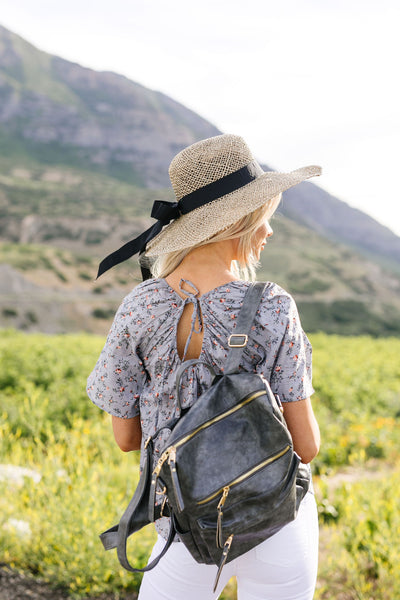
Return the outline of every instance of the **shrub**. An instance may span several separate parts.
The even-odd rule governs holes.
[[[18,316],[18,312],[16,309],[12,308],[5,308],[2,310],[2,314],[5,318],[9,318]]]
[[[97,319],[103,319],[107,320],[112,318],[113,317],[115,313],[115,309],[107,308],[97,308],[92,311],[92,316]]]
[[[93,278],[89,273],[80,271],[78,274],[79,278],[83,279],[81,280],[89,281],[93,279]]]

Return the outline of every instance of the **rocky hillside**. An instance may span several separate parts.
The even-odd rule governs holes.
[[[40,51],[16,35],[0,26],[0,126],[4,144],[10,144],[14,154],[25,154],[46,163],[60,163],[87,167],[96,171],[107,173],[146,187],[162,187],[168,185],[167,168],[171,158],[177,151],[199,139],[219,134],[216,128],[193,112],[161,93],[150,90],[119,75],[109,72],[97,72]]]
[[[0,242],[0,326],[51,333],[83,330],[103,334],[107,332],[114,313],[124,295],[141,280],[136,260],[132,259],[107,273],[96,282],[95,278],[99,258],[149,225],[145,219],[132,221],[118,218],[94,219],[26,217],[19,232],[16,228],[14,235],[21,234],[21,242]],[[274,280],[296,296],[305,329],[309,332],[322,330],[330,333],[386,335],[400,335],[400,278],[373,261],[369,261],[349,248],[330,241],[279,214],[272,223],[275,233],[263,254],[259,280]]]

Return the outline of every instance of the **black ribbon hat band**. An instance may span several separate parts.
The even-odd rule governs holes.
[[[97,278],[116,265],[127,260],[137,253],[142,254],[146,249],[147,243],[157,236],[165,225],[191,211],[241,188],[256,179],[264,173],[255,159],[242,168],[198,189],[182,198],[177,202],[169,202],[161,200],[154,201],[150,217],[156,218],[157,222],[136,238],[128,242],[120,248],[102,260],[98,269]],[[150,278],[150,272],[142,270],[144,278]]]

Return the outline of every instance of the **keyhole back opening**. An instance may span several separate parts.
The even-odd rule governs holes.
[[[182,360],[196,359],[200,357],[204,336],[204,329],[202,326],[202,320],[203,322],[200,305],[198,307],[198,311],[193,330],[192,327],[192,319],[194,308],[193,302],[188,302],[184,307],[177,326],[176,339],[176,344],[179,357]],[[190,336],[191,336],[190,341],[186,349],[186,356],[185,353],[185,348]]]

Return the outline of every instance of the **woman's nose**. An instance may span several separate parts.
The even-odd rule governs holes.
[[[268,238],[272,236],[273,234],[273,230],[269,223],[267,223],[266,226],[267,227],[266,236]]]

